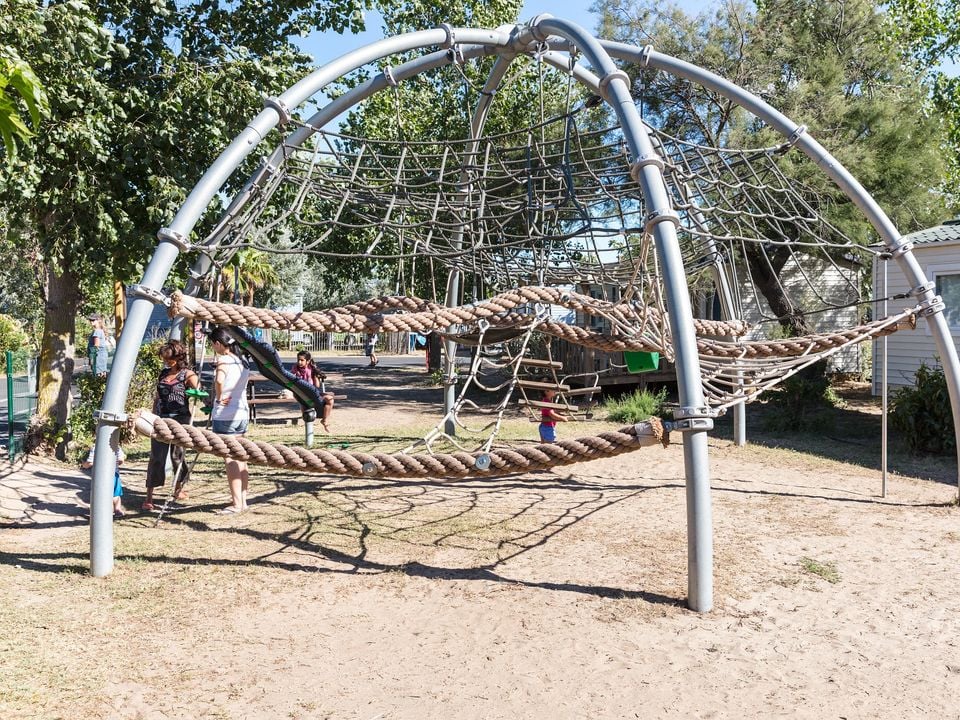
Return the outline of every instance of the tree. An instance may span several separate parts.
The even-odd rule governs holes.
[[[81,0],[40,4],[29,0],[11,0],[0,7],[0,46],[12,47],[47,85],[51,107],[50,119],[42,122],[38,133],[44,140],[20,151],[16,161],[0,171],[0,202],[5,208],[10,236],[3,241],[35,254],[40,268],[44,313],[38,411],[62,427],[69,411],[69,386],[74,364],[75,315],[84,297],[100,286],[138,278],[155,244],[154,232],[168,222],[190,189],[230,140],[262,105],[262,97],[279,93],[308,70],[309,59],[291,44],[290,37],[314,28],[360,29],[364,0],[283,0],[267,7],[258,2],[177,4],[171,0],[104,0],[91,5]],[[202,237],[208,216],[197,230]]]
[[[890,12],[890,36],[893,47],[900,49],[926,74],[932,87],[931,100],[934,114],[942,120],[946,134],[945,150],[948,169],[944,190],[955,213],[960,213],[960,77],[951,77],[942,70],[942,64],[947,61],[960,62],[960,0],[892,0],[888,5]]]
[[[691,17],[675,6],[660,6],[641,0],[602,0],[594,6],[602,15],[603,34],[638,44],[652,43],[658,50],[700,65],[754,92],[795,121],[807,124],[813,136],[856,176],[902,230],[910,231],[940,219],[944,205],[930,190],[942,174],[937,122],[924,113],[925,86],[918,74],[902,66],[898,54],[885,43],[886,19],[869,0],[781,0],[759,3],[755,12],[746,5],[729,3],[708,14]],[[713,146],[736,138],[742,146],[762,147],[782,140],[769,129],[757,127],[746,113],[718,94],[662,74],[642,73],[633,87],[651,119],[674,135]],[[785,248],[764,250],[752,243],[744,252],[758,286],[783,325],[796,335],[808,331],[802,312],[786,296],[776,278],[790,254]],[[829,220],[851,238],[865,244],[875,239],[872,228],[825,174],[793,167],[811,200],[830,207]]]
[[[266,253],[252,248],[246,248],[236,253],[227,264],[224,272],[221,277],[222,296],[230,297],[235,293],[249,306],[254,305],[254,295],[257,290],[264,289],[280,281],[280,277]]]

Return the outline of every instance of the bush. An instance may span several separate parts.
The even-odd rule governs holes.
[[[636,391],[620,398],[607,400],[604,405],[609,420],[619,422],[636,423],[660,414],[667,397],[667,388],[662,388],[656,392],[652,392],[646,389]]]
[[[768,397],[768,411],[763,418],[762,425],[768,431],[788,431],[831,430],[835,421],[831,411],[841,403],[831,385],[826,373],[826,361],[821,361],[804,369],[783,381]]]
[[[67,423],[71,439],[71,445],[75,460],[79,461],[93,443],[95,429],[94,412],[101,408],[106,385],[106,377],[82,372],[75,377],[79,398],[72,410]],[[138,353],[137,361],[128,394],[125,409],[128,413],[141,408],[151,409],[155,391],[156,381],[163,364],[158,355],[158,349],[166,341],[156,340],[142,345]],[[121,441],[131,440],[130,431],[122,430]]]
[[[29,351],[30,339],[20,323],[14,318],[8,315],[0,314],[0,373],[6,374],[6,363],[5,354],[8,350],[13,352],[13,370],[15,374],[25,373],[30,353]]]
[[[914,376],[914,386],[899,389],[892,398],[890,416],[892,426],[899,432],[912,452],[926,452],[940,454],[954,454],[956,446],[951,404],[943,368],[930,368],[922,363]]]

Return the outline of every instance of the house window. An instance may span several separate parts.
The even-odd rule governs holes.
[[[928,277],[932,275],[937,286],[935,291],[943,300],[944,307],[943,316],[951,330],[960,330],[960,266],[955,265],[947,266],[941,265],[927,268]]]
[[[935,278],[936,288],[936,293],[942,297],[945,306],[944,316],[951,329],[960,329],[960,272],[936,274]]]

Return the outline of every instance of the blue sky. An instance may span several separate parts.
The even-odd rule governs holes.
[[[381,38],[379,17],[373,13],[368,13],[367,21],[368,31],[355,35],[340,35],[331,32],[319,33],[303,40],[303,47],[315,57],[318,67],[350,51]],[[577,23],[588,29],[593,30],[596,22],[595,16],[588,11],[594,0],[567,0],[559,10],[557,0],[527,0],[519,16],[519,21],[527,21],[541,13],[547,13]],[[678,0],[677,4],[689,12],[699,12],[716,3],[709,0]],[[944,70],[951,76],[960,76],[960,63],[951,63],[944,66]]]
[[[336,58],[345,53],[381,38],[379,18],[375,13],[367,13],[368,31],[355,35],[339,35],[330,32],[317,34],[304,40],[303,47],[313,55],[319,66]],[[521,22],[528,21],[538,14],[547,13],[579,24],[593,31],[596,19],[587,9],[593,4],[593,0],[567,0],[561,9],[556,9],[559,4],[556,0],[527,0],[518,18]],[[685,0],[680,3],[683,7],[704,7],[709,3],[699,0]]]

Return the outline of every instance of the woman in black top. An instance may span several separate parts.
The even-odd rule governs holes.
[[[199,388],[199,376],[187,367],[187,355],[185,347],[180,341],[172,340],[161,346],[158,352],[165,365],[158,378],[153,410],[160,417],[171,418],[182,424],[188,424],[191,416],[186,390]],[[186,496],[182,489],[189,478],[189,469],[184,461],[184,450],[180,447],[152,440],[146,480],[146,497],[141,509],[154,510],[153,497],[155,487],[164,486],[167,456],[169,452],[174,472],[174,497],[183,500]]]

